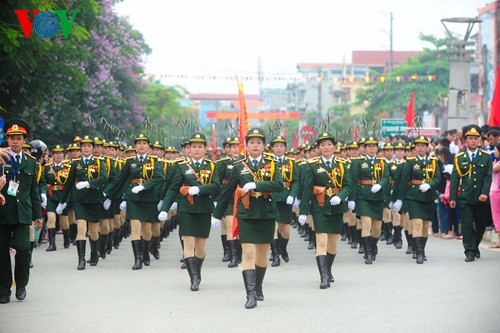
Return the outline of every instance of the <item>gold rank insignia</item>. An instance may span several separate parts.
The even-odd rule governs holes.
[[[369,168],[368,163],[364,162],[363,164],[362,162],[361,168],[368,168],[368,166]]]

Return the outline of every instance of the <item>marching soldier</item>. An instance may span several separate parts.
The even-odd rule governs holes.
[[[353,188],[348,202],[349,209],[356,210],[356,214],[360,216],[362,225],[362,239],[365,249],[365,264],[371,264],[375,260],[378,253],[377,245],[381,232],[381,226],[383,214],[384,202],[383,191],[389,182],[389,172],[386,162],[384,158],[376,157],[378,148],[378,143],[376,139],[370,136],[364,142],[365,156],[357,160],[350,168],[352,178]]]
[[[45,251],[55,251],[56,249],[55,238],[56,208],[61,199],[62,192],[67,182],[71,166],[71,162],[63,159],[64,157],[64,150],[61,145],[57,145],[52,148],[52,158],[53,162],[45,165],[44,174],[46,182],[47,202],[46,208],[47,212],[47,225],[49,237],[49,246]],[[61,226],[63,234],[63,244],[64,248],[68,248],[70,244],[69,233],[68,209],[66,207],[59,216],[59,222]]]
[[[116,197],[117,193],[124,193],[126,204],[126,218],[130,220],[131,228],[131,239],[134,256],[134,263],[133,270],[137,270],[142,269],[142,264],[149,266],[150,262],[149,252],[152,233],[152,223],[160,223],[157,219],[157,208],[158,200],[156,188],[161,182],[163,177],[161,165],[156,157],[148,155],[149,147],[149,139],[143,134],[141,134],[134,139],[136,156],[127,158],[121,170],[119,179],[113,185],[106,188],[104,192],[107,198],[112,198]]]
[[[361,223],[359,229],[357,229],[357,224],[358,226],[356,215],[352,210],[348,210],[345,214],[345,218],[348,223],[348,233],[350,237],[350,243],[352,249],[357,249],[358,245],[361,241]],[[359,158],[359,149],[357,141],[353,141],[346,144],[346,150],[348,157],[347,162],[347,168],[350,169],[351,165],[355,160]]]
[[[215,222],[220,221],[234,193],[237,204],[237,212],[239,235],[243,251],[242,272],[247,298],[245,308],[249,309],[257,307],[257,301],[264,301],[262,286],[267,267],[268,259],[269,245],[273,240],[277,210],[276,204],[271,194],[273,192],[279,192],[283,190],[283,181],[280,173],[273,159],[264,157],[265,134],[261,128],[251,128],[245,137],[248,158],[235,162],[227,187],[223,191],[213,215]]]
[[[488,151],[479,149],[480,129],[477,125],[470,125],[463,128],[462,132],[464,135],[467,147],[466,151],[456,154],[454,161],[454,166],[451,178],[450,189],[450,207],[454,209],[459,201],[462,217],[462,224],[463,244],[465,252],[465,262],[471,262],[480,257],[479,245],[483,236],[488,218],[489,204],[489,192],[492,180],[492,160]]]
[[[273,152],[277,169],[281,171],[284,184],[284,189],[280,192],[273,193],[273,197],[278,208],[278,215],[276,221],[276,228],[273,243],[271,243],[271,248],[273,260],[271,266],[275,267],[280,265],[280,254],[285,262],[289,262],[289,256],[287,250],[287,246],[290,236],[290,224],[292,220],[292,206],[298,194],[300,182],[296,161],[284,156],[286,149],[286,141],[283,137],[279,135],[271,143],[271,148]]]
[[[12,276],[11,258],[9,251],[9,247],[16,249],[14,272],[16,284],[16,298],[23,301],[26,296],[26,289],[29,279],[29,267],[31,259],[29,236],[29,228],[34,220],[37,228],[41,228],[42,224],[41,202],[36,178],[37,174],[37,165],[35,159],[22,152],[22,146],[30,130],[28,124],[20,119],[10,119],[4,123],[4,131],[9,148],[10,158],[9,162],[4,165],[5,182],[1,188],[0,201],[0,303],[10,303]]]
[[[331,134],[325,132],[320,135],[316,141],[320,151],[320,157],[310,159],[303,175],[303,181],[304,185],[300,207],[299,223],[304,224],[307,219],[307,214],[311,212],[314,223],[316,242],[316,260],[321,280],[319,289],[327,289],[334,280],[331,270],[337,251],[337,247],[343,223],[343,215],[347,211],[346,200],[351,190],[351,184],[345,160],[334,156],[335,140]]]
[[[184,245],[184,262],[187,268],[191,283],[190,291],[198,291],[201,280],[201,270],[206,255],[205,250],[206,240],[209,236],[211,225],[211,215],[214,209],[213,198],[217,195],[219,188],[219,174],[214,161],[204,159],[206,148],[206,139],[204,135],[196,132],[190,140],[191,154],[189,160],[179,163],[161,207],[161,211],[158,217],[161,221],[167,219],[169,207],[178,199],[180,193],[183,198],[179,200],[177,210],[179,215],[180,229]]]
[[[404,152],[405,146],[401,143],[397,143],[394,147],[394,157],[393,162],[390,168],[390,187],[389,185],[390,192],[391,202],[397,188],[395,185],[401,171],[405,162],[404,156]],[[402,239],[402,232],[401,217],[402,215],[398,212],[391,210],[392,217],[392,221],[394,232],[394,241],[393,243],[396,249],[401,249],[403,244]],[[389,208],[393,209],[393,206]]]
[[[391,194],[395,179],[394,176],[397,167],[393,169],[394,165],[393,157],[394,159],[394,146],[389,142],[383,146],[382,151],[387,163],[387,167],[389,170],[389,182],[388,186],[384,189],[384,205],[382,225],[382,234],[385,234],[386,245],[392,245],[394,240],[393,236],[392,211],[389,207],[389,203],[391,202]]]
[[[401,171],[401,175],[398,184],[399,188],[396,194],[395,201],[393,208],[397,211],[401,210],[403,200],[406,201],[409,217],[411,223],[413,228],[413,246],[416,247],[416,263],[421,264],[426,260],[425,251],[428,235],[429,224],[436,206],[435,201],[437,197],[436,189],[440,182],[440,173],[436,157],[428,157],[427,153],[429,142],[423,135],[414,140],[416,156],[408,158]]]
[[[86,135],[81,141],[82,158],[72,161],[67,181],[68,186],[64,187],[58,206],[56,208],[56,213],[61,215],[66,207],[71,195],[71,203],[72,201],[78,231],[76,239],[79,263],[77,269],[80,270],[85,270],[85,256],[87,225],[87,221],[89,228],[89,239],[91,252],[90,261],[90,266],[96,266],[98,262],[99,216],[104,199],[102,191],[107,182],[105,162],[101,159],[93,156],[93,152],[94,140]]]
[[[225,260],[225,254],[222,261],[229,261],[228,268],[232,268],[237,267],[240,262],[241,264],[241,245],[237,237],[234,237],[233,232],[233,221],[234,195],[233,195],[224,213],[221,223],[222,227],[220,231],[225,230],[225,234],[221,236],[224,250],[226,246],[223,241],[226,240],[229,254],[227,260]],[[219,171],[219,179],[221,183],[219,194],[220,195],[228,183],[235,162],[242,158],[239,151],[239,141],[238,137],[235,137],[229,141],[229,154],[228,156],[217,161],[217,168]]]

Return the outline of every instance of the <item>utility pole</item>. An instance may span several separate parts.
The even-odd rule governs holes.
[[[393,53],[393,14],[394,13],[390,12],[390,31],[389,35],[390,39],[390,55],[389,74],[391,74],[392,73],[394,65]]]
[[[262,95],[262,57],[258,57],[258,77],[259,91],[259,95],[263,96]]]
[[[322,92],[323,84],[322,86],[323,81],[322,72],[321,68],[318,68],[318,107],[319,119],[322,119],[323,114],[322,111],[323,108],[322,103]]]

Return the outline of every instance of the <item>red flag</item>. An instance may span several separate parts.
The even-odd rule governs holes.
[[[240,111],[239,116],[239,150],[241,154],[246,156],[245,151],[245,137],[248,130],[248,117],[245,98],[243,86],[240,82],[238,82],[239,100]],[[237,211],[237,205],[238,201],[235,194],[235,198],[233,208],[233,228],[232,232],[234,237],[238,236],[239,232],[238,226]]]
[[[239,101],[240,110],[239,117],[239,148],[240,154],[245,155],[245,137],[248,130],[248,117],[245,98],[243,87],[243,85],[238,81]]]
[[[490,111],[489,115],[488,124],[490,126],[500,126],[500,84],[499,80],[500,76],[500,67],[496,77],[495,87],[493,97],[491,103]]]
[[[293,146],[294,148],[299,147],[299,143],[298,132],[297,130],[294,131],[294,135]]]
[[[409,103],[407,109],[405,119],[407,123],[407,127],[413,127],[414,125],[415,112],[414,108],[414,98],[415,96],[413,91],[411,94],[411,95]]]
[[[217,147],[216,142],[216,133],[215,124],[213,124],[212,127],[212,157],[215,158],[216,156],[216,151]]]

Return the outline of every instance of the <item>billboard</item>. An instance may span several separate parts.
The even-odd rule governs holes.
[[[479,59],[479,86],[484,89],[484,94],[487,96],[488,106],[491,102],[495,84],[495,78],[497,70],[497,63],[498,59],[497,44],[498,29],[497,18],[498,4],[494,2],[483,8],[479,9],[479,13],[478,17],[482,20],[479,31],[479,43],[478,47]]]

